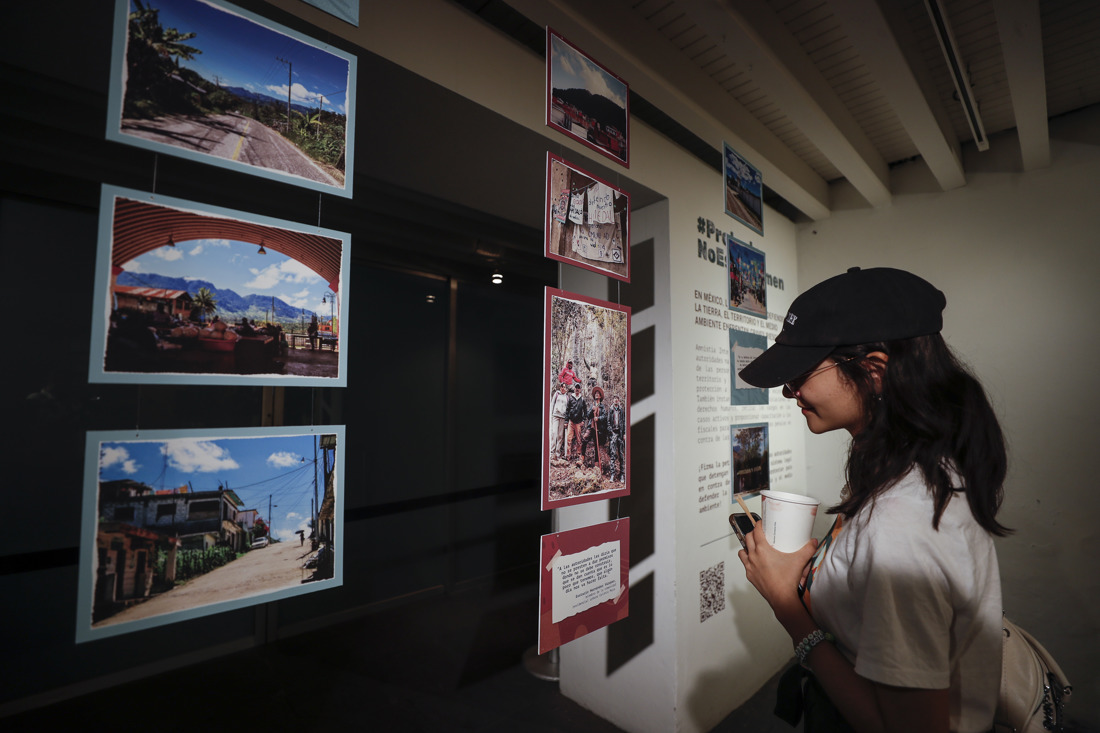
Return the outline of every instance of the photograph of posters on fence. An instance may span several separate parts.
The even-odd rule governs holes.
[[[545,218],[545,255],[549,258],[597,272],[630,283],[629,246],[630,197],[626,192],[551,153],[547,153],[547,176]]]
[[[547,63],[547,101],[546,106],[547,124],[602,154],[629,168],[629,88],[626,82],[593,59],[554,31],[548,28],[546,53]]]
[[[736,329],[729,329],[730,369],[731,382],[730,387],[730,404],[735,406],[764,405],[769,404],[768,390],[751,385],[741,379],[739,373],[741,369],[765,351],[767,347],[767,338],[762,334],[755,334]]]
[[[763,236],[762,199],[762,176],[759,170],[743,158],[726,143],[723,143],[724,153],[724,191],[725,213],[744,224]]]
[[[736,503],[735,494],[769,489],[770,476],[769,459],[769,430],[767,422],[755,424],[731,425],[730,429],[731,441],[731,503]]]
[[[599,524],[542,536],[541,545],[538,653],[542,654],[629,616],[629,517]]]
[[[221,0],[116,0],[107,135],[111,140],[347,197],[352,197],[356,57]]]
[[[154,431],[136,436],[134,431],[88,432],[86,441],[77,627],[78,643],[335,587],[342,584],[342,507],[343,425],[209,430]]]
[[[239,384],[346,386],[346,281],[350,248],[349,234],[111,186],[102,186],[90,371],[92,382]]]
[[[752,246],[738,240],[731,235],[727,235],[727,248],[729,275],[729,309],[763,318],[767,318],[767,291],[765,254]]]
[[[630,407],[629,371],[630,367],[630,308],[547,287],[545,307],[542,510],[629,495]]]

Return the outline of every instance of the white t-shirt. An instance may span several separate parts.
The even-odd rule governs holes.
[[[985,733],[991,729],[1000,683],[1002,643],[1002,603],[998,563],[992,536],[975,521],[962,492],[955,494],[946,507],[937,532],[932,526],[933,504],[931,492],[916,468],[843,525],[829,543],[822,546],[808,593],[810,609],[818,625],[836,635],[838,648],[854,664],[856,673],[867,679],[892,686],[937,689],[950,688],[950,730],[956,733]]]

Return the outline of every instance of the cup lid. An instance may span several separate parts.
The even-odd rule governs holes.
[[[821,501],[808,496],[770,490],[763,490],[759,492],[762,497],[769,498],[778,501],[783,501],[801,504],[814,505],[819,505]]]

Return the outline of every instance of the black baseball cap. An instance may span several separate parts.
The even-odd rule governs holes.
[[[942,331],[942,312],[947,302],[944,294],[925,280],[907,271],[891,268],[853,269],[819,283],[797,297],[792,304],[773,345],[739,372],[741,380],[758,387],[775,387],[790,381],[812,369],[838,347],[901,339],[936,333]]]

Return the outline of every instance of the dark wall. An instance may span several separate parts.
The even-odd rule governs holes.
[[[359,111],[354,199],[349,200],[104,140],[111,41],[109,4],[65,0],[6,7],[0,47],[0,84],[7,109],[0,119],[0,235],[6,264],[8,329],[3,392],[4,413],[13,433],[4,443],[5,478],[0,500],[7,530],[0,534],[0,597],[5,598],[0,704],[182,655],[262,640],[286,626],[486,578],[495,583],[534,582],[538,535],[549,530],[549,515],[538,510],[541,407],[542,287],[557,282],[556,267],[543,259],[541,229],[481,214],[432,193],[396,186],[376,161],[392,159],[371,152],[388,138],[383,124],[400,124],[399,113],[385,120],[365,112],[380,85],[420,90],[450,104],[470,105],[468,120],[486,114],[451,94],[256,1],[242,5],[359,56]],[[259,387],[114,385],[90,384],[87,377],[100,185],[107,183],[352,233],[347,388],[284,387],[284,425],[346,424],[343,587],[276,602],[264,618],[254,609],[238,610],[77,645],[75,635],[85,433],[92,430],[250,427],[262,424],[264,391]],[[521,155],[525,178],[541,187],[543,158]],[[506,275],[504,287],[489,286],[488,273],[496,267]],[[488,129],[484,137],[468,144],[491,146],[497,141]],[[490,242],[497,257],[487,262],[480,242]],[[435,153],[410,149],[409,160]]]

